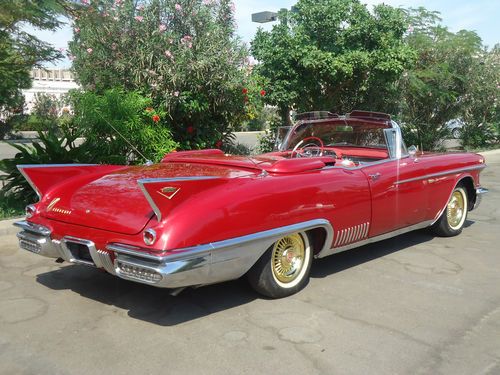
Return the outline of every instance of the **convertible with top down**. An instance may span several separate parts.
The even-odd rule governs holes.
[[[291,127],[274,152],[250,157],[228,155],[217,149],[168,153],[159,164],[136,166],[110,165],[18,165],[19,169],[39,196],[39,201],[26,207],[26,219],[15,223],[21,230],[18,234],[20,247],[31,252],[75,264],[95,267],[121,278],[158,287],[169,288],[175,293],[186,287],[196,287],[239,278],[245,276],[256,291],[272,298],[284,297],[300,291],[308,282],[313,260],[410,231],[428,227],[439,236],[456,236],[462,231],[468,212],[477,207],[486,190],[480,186],[480,172],[486,167],[483,156],[472,153],[424,153],[405,146],[399,126],[388,115],[374,112],[355,111],[343,116],[330,113],[317,112],[304,115]]]

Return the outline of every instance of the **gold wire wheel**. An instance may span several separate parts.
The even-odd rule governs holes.
[[[463,195],[460,190],[453,191],[453,193],[448,203],[447,208],[447,219],[448,223],[452,229],[457,229],[460,225],[465,214],[465,200]]]
[[[305,250],[305,246],[304,241],[301,235],[296,233],[283,237],[274,244],[272,252],[272,271],[277,280],[283,283],[288,283],[294,281],[301,271],[304,266]]]

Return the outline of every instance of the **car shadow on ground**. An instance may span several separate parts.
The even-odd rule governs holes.
[[[87,298],[128,311],[130,317],[162,326],[172,326],[201,318],[222,311],[249,303],[261,297],[251,290],[244,278],[237,280],[195,289],[187,289],[175,297],[170,295],[168,290],[153,287],[123,280],[96,269],[77,265],[68,265],[56,270],[37,275],[37,281],[41,284],[54,290],[71,290]],[[393,238],[340,253],[315,261],[311,273],[311,278],[324,278],[370,261],[429,241],[434,238],[428,231],[422,230],[409,233]],[[466,226],[470,226],[474,222],[468,221]]]

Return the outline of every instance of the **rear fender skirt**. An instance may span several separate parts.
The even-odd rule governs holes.
[[[65,181],[70,178],[81,177],[97,173],[102,174],[110,173],[116,170],[124,168],[124,166],[112,165],[84,164],[37,164],[33,165],[17,165],[17,168],[37,194],[40,200],[49,191],[58,184]]]

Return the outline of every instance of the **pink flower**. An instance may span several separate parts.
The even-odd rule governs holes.
[[[173,55],[170,50],[166,50],[164,53],[166,57],[172,59],[173,57]]]
[[[75,59],[75,56],[73,55],[69,55],[68,58],[71,62],[72,61]]]
[[[232,13],[234,13],[236,11],[236,7],[234,2],[231,2],[230,7]]]
[[[176,91],[172,94],[176,97],[178,97],[180,94],[180,92],[178,91]]]
[[[74,31],[75,33],[79,33],[80,32],[80,28],[76,27],[75,26]]]
[[[176,3],[175,6],[175,10],[180,12],[181,10],[182,12],[182,6],[180,4]]]
[[[143,22],[144,17],[142,16],[136,16],[133,18],[139,22]]]
[[[58,49],[60,52],[64,52],[65,50],[66,49],[62,47]]]
[[[82,3],[86,5],[90,4],[89,3],[89,0],[82,0]]]
[[[111,45],[111,49],[114,50],[116,50],[117,46],[117,44],[116,43],[112,43]]]
[[[159,29],[160,32],[164,32],[167,28],[167,26],[163,24],[160,24]]]
[[[188,48],[192,48],[193,44],[192,43],[192,37],[188,35],[186,35],[182,38],[181,39],[181,44],[182,44],[188,47]]]
[[[122,2],[122,0],[115,0],[114,2],[115,6],[120,6]]]
[[[93,50],[92,48],[88,48],[86,49],[87,53],[92,54]]]
[[[145,10],[144,9],[144,5],[140,4],[142,5],[139,5],[135,8],[139,11]]]

